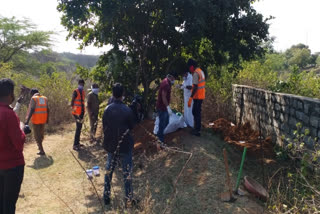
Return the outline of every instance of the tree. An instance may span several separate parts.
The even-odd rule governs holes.
[[[151,96],[156,88],[150,89],[150,85],[175,67],[178,61],[184,60],[188,56],[196,56],[204,42],[211,50],[201,52],[208,63],[222,64],[228,62],[237,63],[242,59],[246,60],[263,53],[263,48],[259,45],[268,38],[268,25],[261,15],[252,8],[252,0],[235,1],[231,0],[218,1],[206,0],[126,0],[59,0],[58,10],[63,13],[61,22],[69,32],[69,37],[82,41],[81,48],[90,44],[100,47],[109,44],[113,46],[113,54],[125,56],[126,60],[122,72],[133,77],[131,81],[135,86],[135,92],[142,83],[144,98],[148,105],[153,102]],[[108,57],[102,56],[107,62],[100,61],[102,65],[107,64],[119,57]],[[111,71],[112,74],[118,75],[118,71]]]
[[[320,66],[320,55],[319,55],[316,60],[316,63],[319,68]]]
[[[11,61],[12,57],[24,51],[35,50],[39,48],[48,47],[50,46],[50,36],[52,32],[39,31],[35,30],[35,26],[27,20],[18,20],[14,17],[10,18],[0,17],[0,62],[5,63]]]
[[[314,65],[316,60],[316,56],[312,55],[311,56],[311,51],[307,45],[301,44],[296,44],[298,45],[293,45],[292,47],[286,50],[285,55],[287,60],[287,64],[290,66],[294,66],[295,65],[299,67],[301,69],[305,68],[308,65]]]
[[[293,55],[288,61],[289,65],[294,66],[292,65],[296,65],[300,68],[305,68],[309,63],[311,55],[311,51],[308,49],[304,48],[302,49],[297,49],[293,50]]]

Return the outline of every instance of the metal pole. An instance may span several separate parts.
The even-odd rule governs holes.
[[[242,174],[243,166],[244,162],[247,149],[247,147],[244,147],[244,149],[241,162],[240,169],[238,175],[236,186],[235,192],[236,191],[237,193],[238,188],[239,188],[241,176]]]
[[[261,138],[262,140],[261,129],[261,115],[259,115],[259,141],[260,145],[261,157],[261,161],[262,175],[263,185],[265,185],[265,181],[264,166],[264,153],[262,141]]]

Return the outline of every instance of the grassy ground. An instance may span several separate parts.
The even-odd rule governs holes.
[[[46,136],[44,143],[47,156],[40,157],[36,155],[37,148],[35,143],[30,143],[25,146],[25,156],[26,162],[25,175],[17,206],[17,213],[43,213],[47,214],[68,213],[162,213],[167,207],[167,213],[263,213],[263,208],[252,197],[240,197],[233,203],[224,203],[220,201],[220,192],[226,192],[224,164],[222,157],[222,148],[227,146],[231,167],[233,185],[236,178],[236,171],[239,166],[241,154],[228,147],[224,142],[208,133],[200,138],[191,136],[187,132],[183,132],[180,140],[176,142],[175,146],[193,153],[193,157],[177,183],[177,196],[171,200],[173,189],[173,184],[189,155],[162,151],[148,156],[143,153],[134,153],[134,169],[133,184],[135,197],[142,201],[137,209],[125,210],[123,203],[123,185],[121,172],[117,170],[112,183],[112,201],[110,206],[102,209],[98,198],[85,174],[70,152],[72,146],[75,124],[66,126],[56,134]],[[96,165],[103,169],[107,155],[99,144],[90,144],[86,136],[80,140],[87,146],[80,152],[73,152],[86,169]],[[104,170],[101,170],[101,177],[94,177],[93,181],[98,191],[99,198],[103,193]],[[247,172],[251,168],[247,167]]]

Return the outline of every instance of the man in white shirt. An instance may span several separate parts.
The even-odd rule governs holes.
[[[191,108],[188,107],[188,101],[191,95],[192,83],[193,79],[191,74],[189,73],[191,72],[186,71],[184,74],[183,78],[184,80],[182,86],[181,84],[181,89],[185,90],[184,91],[184,116],[185,122],[188,126],[193,127],[194,125],[194,120],[192,112],[192,107],[193,103],[192,101]]]

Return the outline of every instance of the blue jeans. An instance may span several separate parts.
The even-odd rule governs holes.
[[[106,164],[106,169],[107,171],[105,175],[104,195],[104,199],[109,199],[110,197],[112,176],[115,168],[118,162],[121,161],[124,181],[125,195],[125,196],[127,200],[132,200],[133,196],[132,179],[132,165],[133,167],[132,158],[132,150],[129,150],[131,151],[127,153],[123,153],[117,154],[114,158],[114,153],[112,153],[108,152],[108,156]]]
[[[160,141],[163,142],[164,142],[164,131],[167,126],[169,123],[169,115],[167,111],[164,111],[158,110],[159,123],[159,127],[157,135]]]

